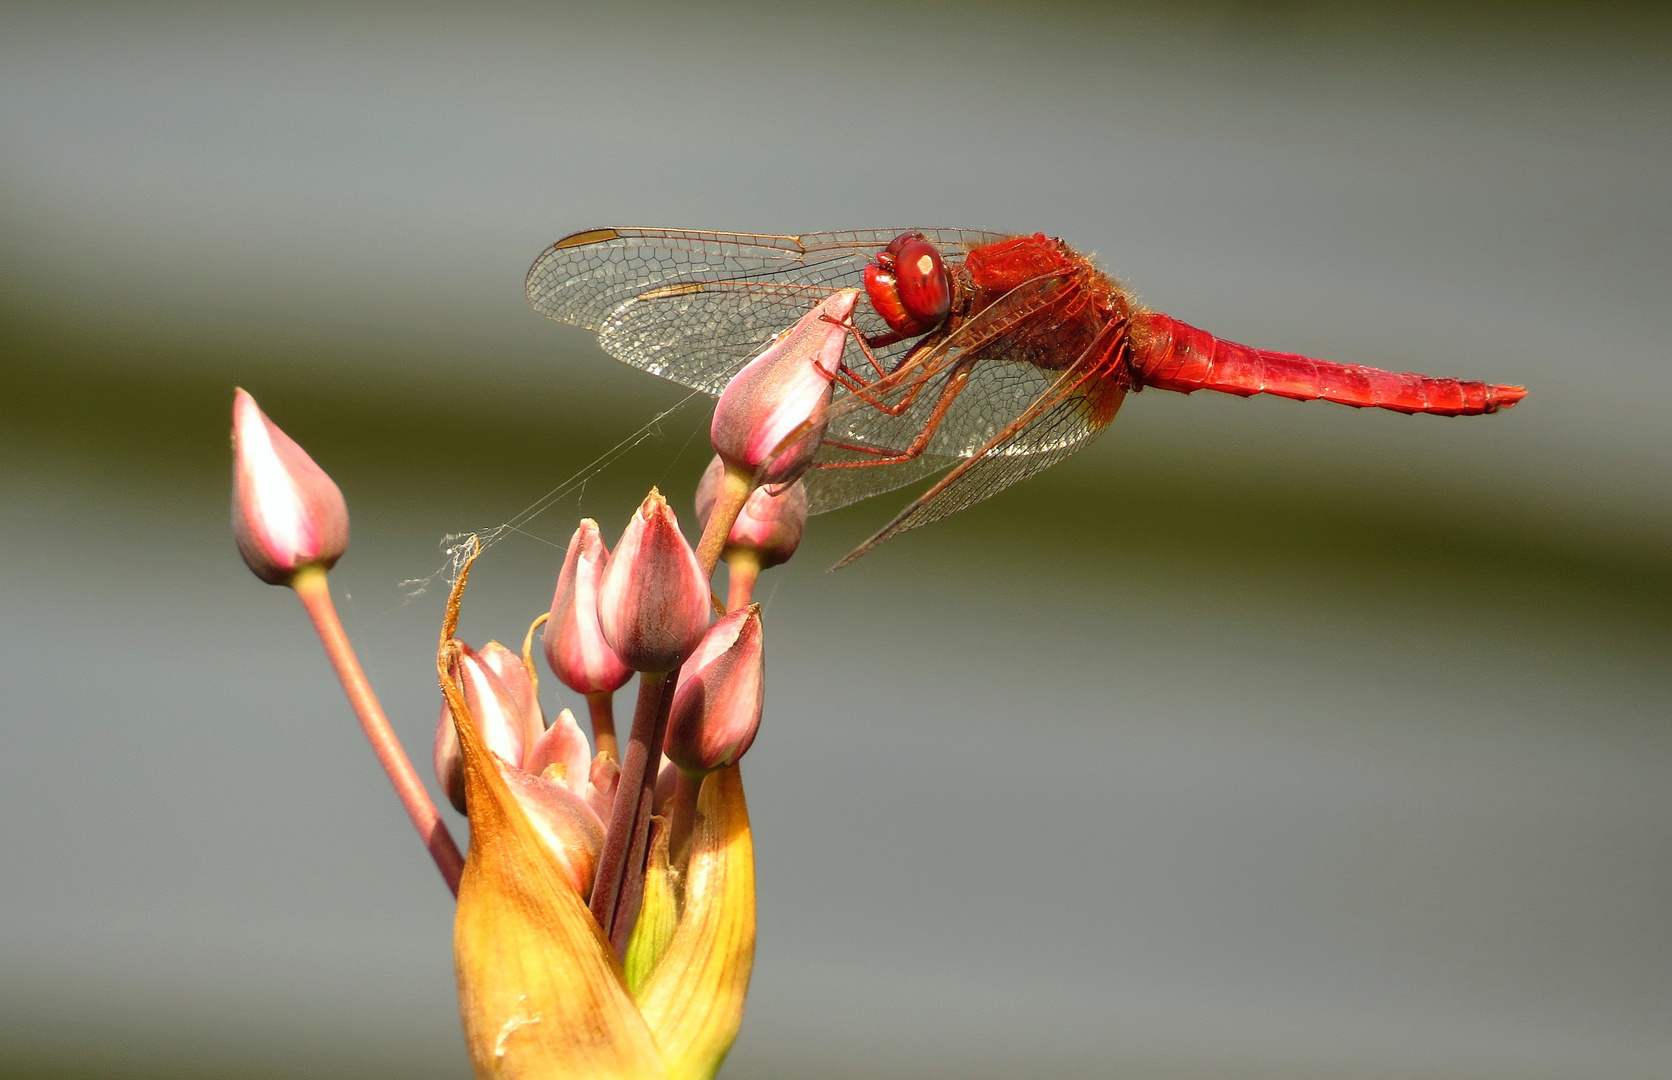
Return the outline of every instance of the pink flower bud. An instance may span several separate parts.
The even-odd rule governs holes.
[[[731,379],[717,402],[711,428],[712,446],[727,463],[753,473],[757,484],[780,484],[799,477],[810,464],[825,431],[820,416],[832,398],[832,386],[849,333],[846,326],[860,291],[846,288],[831,295],[779,337]],[[815,425],[789,447],[780,445],[809,421]]]
[[[583,899],[589,895],[605,833],[603,822],[584,799],[566,786],[501,764],[500,770],[512,794],[527,815],[536,832],[555,857],[565,878]]]
[[[681,670],[670,713],[665,746],[666,755],[686,772],[705,772],[734,763],[748,750],[758,730],[764,697],[764,656],[759,604],[729,614],[715,623]]]
[[[598,587],[609,557],[595,520],[584,519],[571,538],[558,581],[544,635],[545,654],[554,673],[567,687],[581,694],[613,692],[626,683],[633,673],[606,643],[598,622]]]
[[[584,796],[589,779],[592,755],[588,741],[570,709],[563,709],[550,727],[529,746],[523,764],[524,771],[565,785],[577,794]]]
[[[636,671],[663,672],[672,670],[697,646],[707,625],[711,591],[692,550],[679,529],[677,519],[659,492],[653,488],[632,518],[606,568],[599,587],[599,622],[605,639],[619,658]]]
[[[793,555],[802,538],[808,514],[808,497],[803,482],[798,480],[789,486],[771,485],[756,488],[745,503],[728,537],[727,548],[746,548],[755,552],[761,569],[783,564]],[[706,528],[724,469],[724,461],[716,455],[699,482],[696,495],[696,507],[699,523]]]
[[[521,655],[491,639],[479,652],[482,662],[498,679],[522,717],[524,747],[531,746],[546,730],[542,711],[537,699],[535,684]]]
[[[339,488],[305,451],[265,416],[248,392],[236,390],[233,414],[234,483],[232,523],[237,546],[247,566],[265,582],[287,586],[299,569],[312,564],[328,569],[342,556],[348,542],[349,526],[346,505]]]
[[[466,705],[488,749],[508,764],[516,766],[521,764],[528,741],[526,714],[480,655],[461,642],[458,662],[453,674],[462,689]],[[443,701],[441,723],[450,727],[453,722],[450,709]],[[440,767],[439,752],[442,739],[438,731],[438,773]],[[448,780],[441,778],[444,787]]]

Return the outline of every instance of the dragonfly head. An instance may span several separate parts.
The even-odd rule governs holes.
[[[906,232],[895,238],[864,271],[865,288],[873,307],[895,332],[904,337],[913,337],[928,333],[945,321],[951,309],[952,285],[948,270],[939,250],[920,233]]]

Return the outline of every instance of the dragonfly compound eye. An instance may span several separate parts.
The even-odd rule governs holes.
[[[894,252],[895,266],[894,274],[899,301],[912,321],[928,329],[939,325],[949,314],[951,302],[951,287],[948,273],[941,255],[932,244],[920,237],[899,245],[898,250]]]
[[[912,231],[903,233],[893,239],[883,253],[879,256],[879,260],[885,267],[891,269],[894,261],[903,247],[908,243],[926,241],[926,237],[920,232]]]

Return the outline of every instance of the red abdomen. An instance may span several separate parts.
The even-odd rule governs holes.
[[[1356,365],[1338,364],[1299,355],[1255,349],[1221,339],[1163,314],[1147,313],[1133,316],[1133,378],[1138,384],[1187,393],[1204,389],[1246,396],[1263,393],[1299,400],[1321,399],[1357,407],[1376,407],[1402,412],[1456,416],[1489,413],[1513,406],[1527,394],[1523,387],[1392,372]]]

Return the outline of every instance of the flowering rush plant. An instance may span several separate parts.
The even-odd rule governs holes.
[[[454,943],[462,1025],[475,1074],[483,1078],[707,1078],[717,1071],[738,1032],[753,961],[755,922],[753,846],[739,763],[757,736],[764,699],[764,629],[752,596],[758,573],[791,558],[802,536],[809,504],[799,478],[810,464],[836,368],[829,358],[844,331],[832,320],[809,315],[741,371],[717,403],[711,434],[717,454],[695,493],[701,536],[693,549],[667,501],[653,488],[610,550],[596,521],[582,520],[568,543],[549,609],[528,626],[519,652],[492,640],[474,648],[455,634],[476,546],[472,544],[448,597],[435,661],[442,702],[432,752],[436,780],[453,808],[470,819],[470,847],[463,854],[376,699],[334,608],[326,575],[346,550],[349,533],[346,499],[327,474],[240,389],[233,407],[233,532],[241,555],[260,580],[294,590],[310,618],[372,748],[457,903]],[[586,705],[591,739],[568,708],[548,721],[538,700],[538,656]],[[636,672],[640,680],[626,736],[615,729],[614,696]],[[728,566],[728,597],[722,605],[709,583],[722,559]]]

